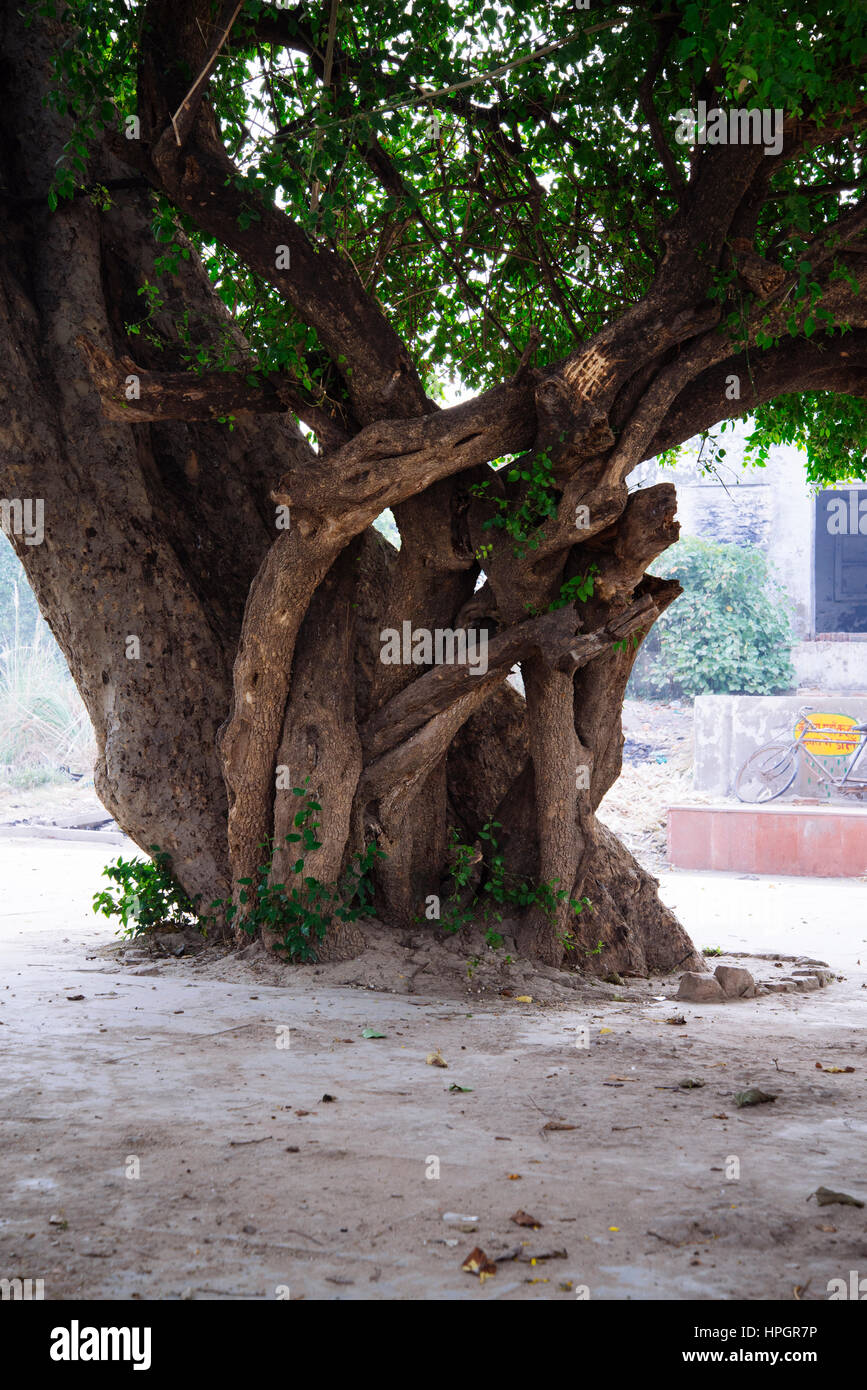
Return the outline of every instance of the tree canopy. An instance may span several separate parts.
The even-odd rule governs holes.
[[[154,198],[154,229],[164,248],[155,282],[144,286],[134,328],[144,334],[164,298],[164,282],[193,241],[262,372],[287,374],[298,412],[314,430],[323,410],[349,433],[381,410],[351,385],[377,336],[387,353],[399,337],[427,393],[439,400],[450,377],[465,391],[484,391],[515,372],[529,344],[539,365],[563,359],[650,293],[666,254],[673,222],[705,195],[709,225],[691,248],[720,326],[757,389],[756,450],[771,442],[797,442],[807,448],[811,477],[829,482],[863,474],[867,419],[864,396],[832,391],[766,394],[776,361],[806,345],[840,339],[864,321],[858,269],[863,263],[863,175],[867,14],[847,0],[782,8],[769,0],[699,3],[486,4],[433,0],[319,5],[130,3],[126,0],[50,0],[35,7],[77,27],[55,56],[55,104],[77,122],[58,169],[52,200],[72,197],[85,185],[87,146],[103,122],[122,127],[130,115],[147,125],[160,99],[184,107],[185,124],[203,96],[214,108],[226,192],[219,215],[208,215],[167,178]],[[783,148],[752,172],[737,228],[724,215],[733,182],[745,177],[725,147],[678,142],[679,114],[698,104],[783,113]],[[347,267],[358,302],[356,341],[332,342],[326,292],[310,295],[311,282],[336,275],[334,264]],[[178,323],[192,371],[236,368],[236,340],[203,344],[192,321]],[[284,275],[250,251],[266,224],[289,250]],[[705,429],[732,411],[721,391],[718,411],[699,410],[688,423]],[[140,146],[130,140],[116,148],[135,162]],[[209,76],[189,101],[187,93],[210,61]],[[749,244],[752,275],[737,260]],[[772,266],[770,296],[761,261]]]

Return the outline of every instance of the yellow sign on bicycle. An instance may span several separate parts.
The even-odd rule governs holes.
[[[803,742],[815,757],[848,756],[855,752],[859,745],[858,735],[851,736],[851,730],[859,723],[855,717],[839,713],[823,713],[810,711],[809,716],[809,723],[816,727],[811,729],[805,720],[799,720],[795,727],[795,738],[800,739],[805,729],[809,730],[804,737]]]

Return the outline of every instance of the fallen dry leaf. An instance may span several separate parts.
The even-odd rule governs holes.
[[[462,1263],[461,1268],[464,1272],[478,1275],[481,1282],[497,1273],[497,1267],[480,1247],[475,1247]]]
[[[448,1068],[448,1064],[446,1063],[439,1050],[428,1054],[426,1058],[426,1064],[446,1069]]]
[[[508,1180],[520,1180],[522,1175],[518,1174],[507,1174]]]
[[[569,1131],[574,1130],[578,1127],[572,1124],[555,1120],[550,1120],[542,1126],[543,1130],[548,1131]]]
[[[734,1098],[736,1106],[740,1108],[760,1105],[773,1102],[777,1099],[776,1095],[764,1092],[758,1088],[753,1087],[735,1094]]]
[[[494,1257],[497,1263],[510,1262],[526,1263],[532,1265],[550,1259],[568,1258],[566,1249],[539,1252],[534,1255],[525,1248],[527,1241],[522,1244],[511,1248]]]
[[[807,1201],[814,1195],[820,1207],[831,1204],[851,1205],[861,1209],[865,1206],[864,1202],[845,1193],[835,1191],[822,1186],[813,1193],[809,1194]]]
[[[856,1069],[851,1066],[840,1067],[834,1066],[826,1067],[820,1062],[815,1063],[816,1069],[829,1074],[838,1074],[853,1073]]]
[[[523,1227],[527,1227],[535,1229],[541,1228],[542,1223],[535,1218],[524,1211],[520,1209],[509,1218],[513,1223]]]
[[[528,995],[518,995],[520,996],[515,996],[516,1002],[533,1002],[533,997]]]

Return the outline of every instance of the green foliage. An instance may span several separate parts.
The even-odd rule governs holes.
[[[385,856],[373,843],[354,855],[352,865],[341,884],[325,884],[304,873],[305,856],[322,846],[316,835],[320,823],[313,818],[322,806],[308,794],[309,776],[302,787],[292,788],[293,794],[302,799],[293,820],[294,830],[284,837],[285,844],[297,847],[289,884],[271,882],[274,853],[278,843],[273,838],[261,846],[271,851],[268,859],[258,867],[254,879],[241,878],[240,907],[217,900],[211,907],[224,909],[226,918],[252,937],[264,929],[281,937],[272,948],[295,962],[317,961],[315,943],[322,940],[333,921],[351,922],[369,913],[373,897],[370,873],[376,860]]]
[[[646,294],[664,252],[659,230],[677,209],[676,191],[648,129],[639,94],[661,31],[659,8],[634,3],[581,9],[571,0],[505,0],[497,6],[468,0],[361,0],[337,9],[336,42],[341,78],[326,91],[320,80],[329,9],[247,0],[215,65],[208,91],[226,147],[234,153],[241,226],[252,226],[270,204],[285,208],[318,250],[335,250],[352,264],[410,349],[432,394],[456,373],[469,390],[482,390],[514,373],[533,328],[539,332],[541,360],[561,359]],[[710,70],[721,105],[784,110],[786,118],[820,122],[827,113],[861,108],[867,35],[867,8],[850,0],[820,0],[801,11],[782,10],[776,0],[677,0],[662,17],[676,26],[655,80],[654,102],[673,163],[688,177],[690,149],[673,138],[677,110],[693,108]],[[758,216],[757,247],[793,275],[781,323],[769,319],[749,354],[751,364],[779,341],[831,332],[830,309],[819,301],[820,261],[806,248],[852,210],[862,181],[865,133],[841,117],[839,139],[813,144],[770,170],[771,195]],[[75,122],[49,195],[53,207],[89,188],[87,157],[102,124],[118,128],[137,108],[140,0],[40,0],[32,12],[66,20],[70,34],[49,57],[55,71],[52,105]],[[344,374],[278,292],[228,250],[184,221],[183,226],[263,372],[288,367],[314,396],[345,397]],[[803,431],[815,476],[832,482],[863,466],[867,411],[816,395],[799,414],[784,402],[789,427]],[[525,489],[516,509],[499,497],[493,521],[529,549],[555,498],[541,460],[519,468]],[[722,330],[738,333],[752,302],[730,267],[716,267],[710,293],[723,307]],[[167,278],[186,248],[173,235],[183,221],[165,204],[159,205],[160,273]],[[288,46],[257,37],[257,21],[278,13]],[[772,405],[757,413],[757,448],[780,427]],[[386,181],[370,174],[373,148],[390,170]]]
[[[769,563],[760,551],[688,538],[675,544],[653,567],[660,576],[678,578],[684,589],[683,595],[662,615],[640,652],[630,681],[630,694],[648,697],[678,695],[693,696],[707,692],[765,694],[790,688],[795,678],[789,655],[795,638],[790,621],[788,602],[780,585],[773,579]]]
[[[561,585],[558,598],[550,603],[544,611],[549,612],[561,609],[579,602],[585,602],[593,595],[595,584],[595,576],[598,572],[598,566],[592,563],[584,575],[577,575],[566,581]],[[524,605],[531,616],[538,616],[539,612],[532,604]]]
[[[452,857],[448,872],[452,880],[452,891],[442,905],[440,924],[445,933],[453,934],[481,917],[485,924],[485,940],[494,950],[502,945],[503,938],[491,923],[501,923],[504,909],[513,908],[522,912],[537,906],[553,921],[557,905],[569,896],[566,890],[558,888],[556,880],[535,884],[507,870],[503,853],[499,851],[495,833],[500,826],[499,822],[490,819],[479,832],[479,838],[490,847],[480,893],[475,893],[469,904],[461,906],[464,891],[470,882],[477,859],[475,848],[461,841],[458,831],[453,826],[449,834]],[[590,905],[587,898],[568,900],[576,915]]]
[[[633,633],[629,636],[613,643],[613,650],[620,652],[625,652],[629,650],[630,645],[637,650],[644,630],[640,630]]]
[[[594,592],[595,581],[594,577],[598,570],[598,566],[591,564],[586,574],[574,576],[561,585],[559,598],[549,605],[548,611],[553,611],[572,605],[577,602],[587,602]]]
[[[93,911],[109,917],[119,917],[121,924],[116,934],[131,937],[145,933],[161,926],[172,925],[180,928],[191,926],[201,929],[195,902],[188,897],[176,880],[172,872],[170,855],[151,845],[153,860],[137,859],[124,860],[122,856],[104,868],[103,873],[117,888],[103,890],[93,896]]]
[[[747,440],[745,460],[759,466],[766,464],[771,446],[777,444],[795,445],[807,454],[807,480],[823,486],[855,483],[867,479],[867,455],[864,450],[867,437],[867,399],[825,392],[815,393],[791,394],[756,408],[753,414],[754,430]]]
[[[496,510],[482,524],[482,530],[501,529],[516,542],[514,553],[518,557],[539,547],[539,532],[547,519],[556,514],[559,498],[553,483],[553,463],[547,451],[540,451],[534,455],[521,457],[502,469],[506,484],[517,485],[505,488],[506,496],[497,495],[493,492],[494,476],[489,477],[469,488],[471,495],[488,500]]]
[[[315,943],[323,938],[333,920],[349,922],[367,914],[372,906],[371,871],[376,859],[385,857],[372,843],[354,856],[352,866],[340,885],[327,885],[303,873],[305,855],[321,847],[316,835],[319,824],[313,817],[322,807],[306,792],[306,786],[291,789],[302,800],[293,820],[295,829],[284,837],[287,844],[298,847],[290,885],[270,882],[275,840],[270,841],[271,857],[258,867],[255,880],[241,879],[240,909],[220,899],[214,900],[207,916],[199,912],[199,900],[190,900],[173,876],[170,856],[152,845],[153,861],[119,858],[102,872],[119,890],[104,890],[93,897],[93,911],[120,918],[119,934],[134,936],[164,925],[193,926],[204,931],[219,911],[252,937],[264,929],[281,937],[273,948],[294,961],[317,961]]]

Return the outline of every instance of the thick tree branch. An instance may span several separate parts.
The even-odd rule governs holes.
[[[422,491],[432,483],[532,444],[535,433],[532,384],[522,382],[516,387],[500,386],[458,406],[413,420],[385,420],[365,426],[347,445],[329,457],[324,468],[298,478],[290,477],[280,483],[287,503],[313,515],[337,517],[348,538],[377,513]]]
[[[328,408],[311,402],[304,394],[293,377],[286,373],[271,373],[210,372],[197,375],[191,372],[155,372],[144,370],[128,357],[114,358],[82,334],[76,341],[87,363],[93,383],[100,396],[105,418],[126,423],[137,423],[161,420],[205,420],[233,416],[293,412],[312,428],[327,450],[337,450],[349,441],[351,433],[339,416],[337,407]],[[247,378],[254,373],[262,383],[256,386]]]
[[[487,648],[487,673],[477,676],[468,665],[438,666],[422,675],[374,714],[360,730],[366,762],[377,759],[475,688],[487,692],[506,678],[515,664],[537,653],[547,666],[573,671],[641,625],[651,623],[652,601],[640,600],[609,624],[591,632],[584,631],[581,613],[576,607],[571,607],[544,614],[509,628],[490,639]]]
[[[663,422],[646,445],[645,458],[677,446],[724,420],[738,418],[759,404],[790,393],[827,391],[867,398],[867,329],[857,329],[852,332],[831,338],[821,335],[808,340],[788,341],[758,354],[732,356],[699,374],[678,393],[669,407]],[[736,375],[740,384],[740,397],[734,401],[726,395],[726,381]]]
[[[199,108],[183,149],[179,150],[170,118],[183,95],[180,74],[185,65],[197,72],[207,51],[202,38],[210,20],[206,0],[179,7],[175,0],[148,0],[143,22],[139,70],[139,98],[143,149],[130,151],[138,143],[118,137],[111,143],[115,154],[138,168],[206,233],[219,239],[287,300],[303,321],[313,327],[345,382],[357,416],[363,423],[386,416],[408,417],[433,411],[407,350],[374,301],[366,293],[353,267],[330,250],[315,248],[297,224],[247,182],[222,145],[213,114],[204,102]]]

